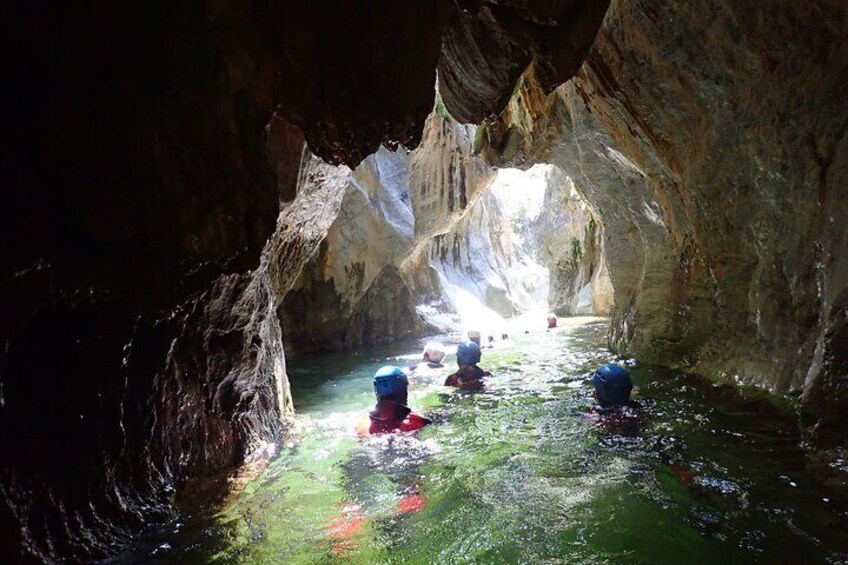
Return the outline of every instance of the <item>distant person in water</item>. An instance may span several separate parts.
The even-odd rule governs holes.
[[[556,328],[557,326],[557,316],[553,313],[549,313],[547,317],[548,330],[549,329]]]
[[[463,389],[478,389],[484,387],[483,378],[491,375],[489,372],[485,371],[477,366],[481,358],[481,353],[479,345],[470,341],[460,344],[457,348],[456,359],[457,357],[458,370],[449,376],[445,382],[445,386],[457,387]]]
[[[377,401],[375,409],[371,411],[368,418],[361,421],[356,428],[357,434],[361,437],[396,432],[404,432],[415,431],[422,428],[432,421],[413,413],[407,405],[408,389],[408,380],[406,375],[400,367],[394,366],[384,366],[376,372],[373,381],[373,385]]]
[[[481,333],[476,330],[469,330],[467,333],[468,340],[475,343],[479,346],[481,345]]]
[[[637,403],[633,402],[630,398],[633,387],[632,380],[626,368],[616,364],[604,364],[595,371],[592,379],[594,387],[594,396],[601,408],[609,408],[617,406],[639,407]]]
[[[441,345],[435,342],[428,342],[423,351],[422,358],[422,362],[415,365],[410,368],[412,370],[419,370],[427,368],[432,369],[437,369],[445,367],[442,363],[446,353],[445,352]]]

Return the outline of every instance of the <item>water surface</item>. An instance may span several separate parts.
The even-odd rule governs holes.
[[[483,392],[461,393],[440,386],[456,362],[449,355],[443,372],[412,379],[410,407],[435,421],[415,436],[389,436],[360,441],[353,436],[353,426],[373,405],[370,376],[383,364],[411,364],[421,351],[418,343],[300,361],[289,366],[298,418],[298,434],[281,447],[277,458],[234,502],[213,517],[184,518],[147,535],[121,562],[324,563],[785,563],[846,562],[846,514],[806,476],[795,423],[762,401],[662,368],[642,366],[614,356],[606,349],[606,320],[573,318],[556,331],[514,329],[510,339],[485,350],[481,366],[494,373]],[[642,410],[642,418],[614,426],[585,417],[592,403],[590,375],[595,366],[610,360],[630,364]]]

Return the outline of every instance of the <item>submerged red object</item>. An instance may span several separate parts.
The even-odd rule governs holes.
[[[423,509],[425,502],[424,496],[415,494],[400,500],[398,504],[398,509],[401,514],[415,513]]]

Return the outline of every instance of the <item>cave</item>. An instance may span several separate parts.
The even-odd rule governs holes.
[[[574,328],[575,341],[603,338],[605,355],[654,375],[639,388],[660,406],[673,387],[708,403],[712,412],[751,420],[754,432],[780,437],[789,475],[796,472],[828,506],[811,510],[832,542],[821,557],[834,561],[848,550],[839,530],[848,499],[845,435],[848,430],[848,93],[847,6],[841,1],[706,2],[463,0],[389,1],[228,1],[84,6],[12,2],[3,20],[8,75],[0,277],[0,455],[0,554],[5,562],[69,562],[118,559],[153,531],[193,515],[209,518],[287,448],[310,437],[298,404],[320,387],[305,370],[322,357],[372,351],[386,359],[386,347],[477,325],[499,343],[498,321],[539,307],[560,317],[600,316],[606,325]],[[658,458],[691,489],[740,498],[738,481],[686,475],[669,450],[684,448],[657,435]],[[574,383],[533,392],[551,409],[575,390],[588,391],[586,362],[602,359],[593,348],[573,365]],[[732,536],[705,510],[690,520],[705,540]],[[512,563],[523,557],[505,550],[468,558]],[[613,558],[635,557],[627,548],[606,549]],[[770,452],[754,443],[753,455],[767,461]]]

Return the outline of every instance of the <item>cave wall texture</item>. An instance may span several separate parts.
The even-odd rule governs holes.
[[[426,319],[437,321],[441,331],[461,330],[463,307],[468,305],[470,296],[476,299],[479,303],[503,316],[512,316],[520,312],[516,298],[511,287],[508,272],[513,266],[513,248],[509,222],[500,209],[498,200],[488,191],[473,204],[452,229],[436,235],[405,262],[404,271],[419,301]],[[454,289],[461,290],[461,296],[455,295]],[[485,320],[476,320],[476,324],[483,325]],[[459,318],[448,314],[460,314]]]
[[[286,351],[289,357],[306,353],[348,349],[418,335],[435,330],[415,311],[425,291],[414,284],[417,268],[428,270],[428,265],[407,261],[435,236],[455,231],[463,218],[472,209],[493,178],[494,171],[471,152],[475,128],[459,124],[448,116],[433,111],[426,121],[421,144],[413,151],[380,149],[352,170],[344,165],[332,166],[315,157],[307,164],[294,206],[300,208],[302,195],[327,192],[329,186],[336,186],[333,192],[340,201],[322,220],[325,235],[291,288],[278,288],[278,314],[283,328]],[[289,259],[272,250],[269,261],[280,266]],[[291,235],[277,233],[272,241],[281,241]]]
[[[131,3],[119,0],[106,6],[71,5],[48,1],[3,4],[3,56],[10,82],[4,112],[2,236],[0,274],[0,450],[3,454],[0,551],[11,559],[80,560],[109,555],[150,520],[171,515],[173,493],[189,480],[211,477],[230,470],[254,447],[274,438],[290,409],[276,309],[280,290],[290,288],[325,236],[319,216],[331,212],[337,191],[313,210],[293,206],[304,137],[327,162],[356,165],[381,144],[416,146],[434,101],[435,68],[458,77],[475,72],[445,53],[442,36],[486,24],[498,38],[496,42],[476,41],[483,59],[520,44],[522,63],[538,55],[552,75],[575,71],[588,49],[607,3],[546,2],[540,19],[523,3],[430,1],[414,3],[286,0],[263,2],[241,0]],[[495,116],[514,85],[498,79],[497,94],[484,104],[469,100],[466,107]],[[556,32],[571,37],[566,55],[550,44]],[[465,96],[454,96],[451,105],[465,109]],[[465,79],[456,88],[476,86]]]
[[[493,164],[527,166],[537,161],[560,165],[600,216],[616,304],[611,339],[616,349],[648,361],[680,365],[730,382],[752,384],[779,393],[800,394],[808,442],[823,447],[844,448],[844,433],[848,424],[848,376],[845,296],[848,285],[848,109],[844,92],[848,92],[847,7],[843,1],[823,1],[802,3],[778,1],[739,4],[726,2],[613,2],[589,57],[574,79],[548,95],[531,68],[505,112],[483,132],[483,153]]]
[[[573,180],[557,167],[551,167],[546,174],[546,185],[544,199],[539,216],[527,226],[534,239],[540,261],[547,266],[549,273],[549,309],[557,315],[609,315],[613,308],[613,289],[606,262],[603,240],[603,228],[594,211],[588,207],[576,189]]]
[[[274,439],[287,405],[274,384],[282,377],[280,331],[268,302],[268,284],[249,275],[274,228],[285,178],[277,179],[274,168],[297,168],[303,135],[281,123],[273,129],[278,151],[269,163],[263,134],[274,110],[280,85],[277,56],[259,28],[249,3],[227,1],[208,8],[201,3],[91,6],[14,2],[3,5],[4,58],[11,80],[5,111],[2,262],[0,275],[3,353],[0,363],[0,418],[2,555],[51,561],[102,556],[111,552],[150,519],[171,514],[171,492],[188,478],[210,476],[229,469],[259,438]]]
[[[290,290],[280,294],[281,302],[278,312],[285,333],[284,337],[288,356],[310,352],[338,350],[366,343],[382,342],[391,337],[389,326],[376,329],[368,317],[372,314],[385,322],[393,320],[391,327],[402,336],[414,331],[418,320],[408,294],[399,296],[393,291],[380,298],[376,287],[386,290],[389,279],[399,283],[398,292],[405,288],[395,268],[412,244],[413,219],[409,198],[407,154],[402,149],[394,153],[382,146],[375,154],[367,158],[354,171],[343,165],[333,167],[314,157],[317,166],[327,173],[317,179],[316,189],[321,190],[329,182],[338,186],[339,203],[333,216],[326,218],[325,235]],[[312,188],[308,186],[298,189],[304,193]],[[364,309],[365,303],[372,307],[371,312]],[[285,259],[271,258],[279,264]]]
[[[569,175],[603,223],[605,252],[615,295],[612,343],[622,351],[783,392],[800,392],[808,440],[823,448],[844,446],[848,364],[848,189],[846,4],[839,0],[746,2],[614,1],[599,0],[367,2],[301,0],[131,3],[120,1],[97,7],[40,1],[4,3],[2,20],[7,89],[0,279],[0,451],[3,455],[0,551],[4,557],[76,561],[109,555],[147,522],[173,514],[172,495],[191,479],[214,477],[240,463],[252,449],[274,439],[290,410],[279,320],[279,303],[320,249],[347,191],[313,173],[316,190],[294,199],[312,158],[301,145],[330,163],[355,167],[381,145],[416,147],[433,104],[436,68],[445,109],[459,121],[488,122],[478,145],[490,165],[554,163]],[[377,285],[395,285],[397,273],[380,268]],[[367,289],[357,318],[371,304]],[[414,237],[432,227],[415,222]]]
[[[460,329],[462,311],[470,297],[505,316],[517,312],[526,292],[523,284],[512,277],[519,266],[506,216],[490,189],[497,172],[476,155],[477,128],[457,123],[444,106],[437,103],[436,110],[427,122],[422,143],[411,155],[410,185],[412,206],[415,217],[415,246],[407,255],[400,267],[420,314],[431,324],[444,331]],[[461,288],[468,293],[460,297],[453,290]]]

